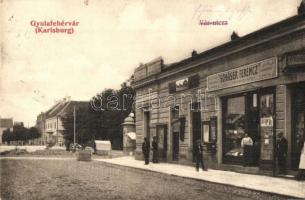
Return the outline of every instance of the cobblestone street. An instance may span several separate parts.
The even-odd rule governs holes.
[[[190,199],[286,199],[283,197],[222,185],[182,178],[163,174],[146,172],[141,170],[131,170],[127,168],[111,166],[111,167],[100,162],[78,162],[74,160],[1,160],[1,198],[4,199],[103,199],[179,199],[183,200]]]

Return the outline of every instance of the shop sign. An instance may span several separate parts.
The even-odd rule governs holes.
[[[226,88],[237,86],[253,82],[274,78],[278,76],[277,65],[277,61],[276,57],[271,57],[273,58],[266,59],[262,61],[243,66],[238,68],[211,75],[207,77],[207,85],[208,91],[213,91]]]
[[[183,79],[178,80],[175,82],[176,86],[176,91],[181,91],[187,89],[188,89],[188,85],[189,81],[188,78],[185,78]]]
[[[261,127],[273,127],[273,118],[271,117],[263,117],[265,118],[261,118]]]
[[[287,57],[287,65],[289,66],[304,65],[305,65],[305,51],[301,52],[295,54],[289,55]]]

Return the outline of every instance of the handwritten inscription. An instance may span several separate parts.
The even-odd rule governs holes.
[[[220,15],[220,14],[229,20],[230,20],[234,17],[236,17],[239,19],[243,18],[247,13],[251,13],[251,9],[250,4],[246,4],[238,8],[234,7],[220,7],[215,5],[207,4],[200,4],[195,7],[192,18],[193,19],[201,20],[207,17],[204,15],[208,14],[211,15],[212,13],[216,13]]]

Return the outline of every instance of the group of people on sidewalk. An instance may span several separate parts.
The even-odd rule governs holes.
[[[279,140],[277,141],[276,148],[276,156],[279,170],[278,174],[286,174],[286,159],[288,151],[288,142],[281,131],[278,135]],[[152,162],[157,163],[159,162],[158,155],[158,144],[157,137],[154,135],[152,143],[152,149],[148,140],[145,136],[142,146],[142,150],[144,155],[145,165],[149,164],[150,149],[153,153],[153,157]],[[250,162],[251,158],[251,149],[253,145],[253,141],[251,137],[246,133],[244,137],[241,141],[241,146],[243,149],[244,162],[244,166],[248,166]],[[208,171],[204,164],[203,155],[203,146],[201,140],[197,140],[194,149],[194,155],[196,162],[196,170],[199,171],[200,165],[203,171]],[[297,176],[296,175],[297,180],[305,180],[305,141],[301,141],[302,145],[300,147],[299,164],[299,168]]]
[[[150,149],[150,144],[147,138],[145,136],[144,141],[142,145],[142,150],[144,155],[145,165],[148,165],[149,163],[149,158],[151,147]],[[157,139],[154,135],[152,143],[153,158],[152,162],[154,163],[158,163],[159,162],[158,157],[158,144]]]
[[[152,144],[152,148],[150,148],[150,144],[147,138],[145,136],[144,141],[142,144],[142,151],[144,156],[145,164],[146,165],[150,164],[149,163],[150,150],[152,150],[153,154],[153,158],[152,161],[153,163],[157,163],[159,162],[158,155],[158,142],[156,136],[154,136],[153,139]],[[197,140],[196,143],[196,147],[195,145],[194,151],[196,162],[196,170],[199,171],[199,170],[200,165],[203,171],[207,171],[207,168],[205,168],[203,157],[203,146],[200,140]]]
[[[278,133],[278,139],[276,147],[276,155],[278,167],[279,169],[278,174],[283,174],[284,176],[287,172],[286,167],[286,161],[288,150],[288,142],[286,138],[284,136],[283,132]],[[241,146],[243,149],[244,166],[248,166],[251,161],[251,155],[252,157],[251,150],[253,145],[253,141],[251,137],[246,133],[245,133],[244,137],[241,141]],[[297,180],[305,180],[305,154],[304,145],[305,141],[302,141],[301,143],[300,150],[300,154],[296,156],[300,157],[299,158],[299,168],[297,176],[296,175]]]

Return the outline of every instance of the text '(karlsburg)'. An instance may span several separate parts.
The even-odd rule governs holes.
[[[32,20],[30,23],[31,26],[35,27],[35,32],[36,34],[43,33],[47,33],[51,34],[56,33],[72,34],[75,32],[74,27],[77,27],[79,24],[79,22],[74,20],[72,21],[58,20],[40,21]]]

